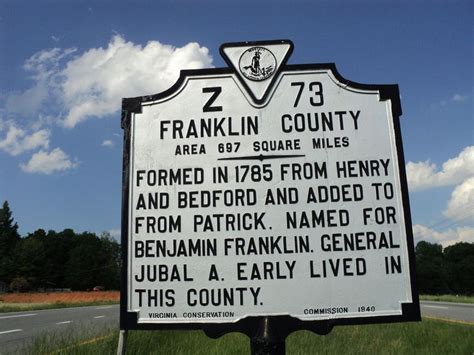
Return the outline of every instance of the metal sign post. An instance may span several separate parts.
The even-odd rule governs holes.
[[[280,355],[285,354],[285,338],[280,336],[274,331],[273,324],[274,323],[270,317],[261,317],[258,332],[255,337],[251,337],[251,355],[262,355],[267,354]]]
[[[119,333],[119,338],[118,342],[117,355],[124,355],[126,354],[127,342],[128,334],[128,330],[125,330],[121,329]]]
[[[179,79],[170,89],[155,95],[124,99],[122,110],[124,137],[122,229],[123,266],[121,297],[121,329],[201,329],[214,338],[230,331],[240,331],[252,338],[252,349],[256,354],[269,346],[284,352],[284,338],[293,331],[305,328],[324,335],[335,325],[412,321],[420,320],[418,297],[415,285],[414,250],[399,119],[401,110],[397,85],[364,85],[344,79],[332,64],[287,65],[294,46],[290,40],[231,43],[221,45],[221,53],[229,67],[223,68],[182,71]]]

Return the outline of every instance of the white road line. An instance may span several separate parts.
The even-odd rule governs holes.
[[[22,329],[12,329],[14,330],[9,330],[0,332],[0,335],[3,334],[18,332],[23,331]]]
[[[112,306],[101,306],[103,307],[99,307],[95,308],[98,310],[103,309],[108,309],[114,307]]]
[[[6,316],[0,317],[0,319],[1,319],[15,318],[22,317],[34,316],[38,314],[19,314],[21,315],[16,315]]]
[[[105,315],[100,315],[102,316],[95,316],[94,318],[96,319],[105,317]]]
[[[64,324],[68,324],[72,322],[73,321],[64,321],[62,322],[58,322],[55,324],[59,325]]]
[[[439,306],[427,305],[421,305],[424,307],[429,308],[444,309],[448,309],[448,307]]]

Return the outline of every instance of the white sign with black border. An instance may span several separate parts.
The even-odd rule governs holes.
[[[231,43],[222,45],[220,51],[230,68],[182,71],[177,84],[160,94],[123,100],[122,125],[125,132],[122,228],[123,282],[121,293],[121,329],[199,328],[221,324],[232,330],[247,327],[249,319],[270,315],[291,322],[294,329],[311,329],[312,325],[324,322],[332,325],[419,320],[418,296],[414,280],[414,251],[399,120],[401,112],[397,85],[363,85],[343,79],[332,64],[286,65],[294,46],[289,40]]]

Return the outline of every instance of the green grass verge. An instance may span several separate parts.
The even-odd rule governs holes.
[[[474,325],[464,325],[424,319],[422,322],[357,326],[336,327],[328,336],[322,337],[315,336],[308,332],[299,332],[291,335],[287,340],[287,354],[418,354],[430,354],[471,354],[474,347]]]
[[[442,295],[420,295],[420,300],[431,301],[449,302],[462,303],[467,303],[474,304],[474,296],[470,296]]]
[[[115,301],[96,301],[94,302],[90,302],[68,303],[63,302],[47,303],[4,303],[0,302],[0,313],[27,311],[62,308],[77,307],[91,306],[100,305],[104,305],[119,304]]]
[[[308,354],[417,354],[472,354],[474,347],[474,326],[425,319],[423,322],[409,323],[335,327],[328,336],[320,336],[307,331],[301,331],[291,334],[286,341],[286,353],[299,355]],[[202,331],[129,331],[127,353],[134,354],[191,354],[202,355],[249,354],[250,350],[249,339],[244,335],[237,333],[228,334],[216,340],[208,338]],[[60,354],[116,354],[118,339],[118,331],[113,331],[109,328],[103,330],[101,334],[92,336],[88,338],[63,339],[59,342],[53,343],[44,338],[39,340],[30,349],[25,349],[24,353],[35,354],[39,353]]]

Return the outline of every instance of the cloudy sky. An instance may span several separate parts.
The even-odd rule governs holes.
[[[0,0],[0,200],[8,200],[23,236],[39,228],[59,230],[66,228],[100,233],[106,230],[117,236],[120,224],[122,139],[120,125],[121,98],[157,93],[171,86],[183,68],[223,67],[224,63],[218,52],[219,45],[224,42],[273,39],[292,39],[295,49],[289,63],[319,63],[334,62],[343,76],[353,81],[374,84],[399,83],[403,108],[402,127],[415,238],[448,245],[458,241],[474,242],[474,137],[473,100],[473,9],[471,1],[227,1],[62,1]]]

